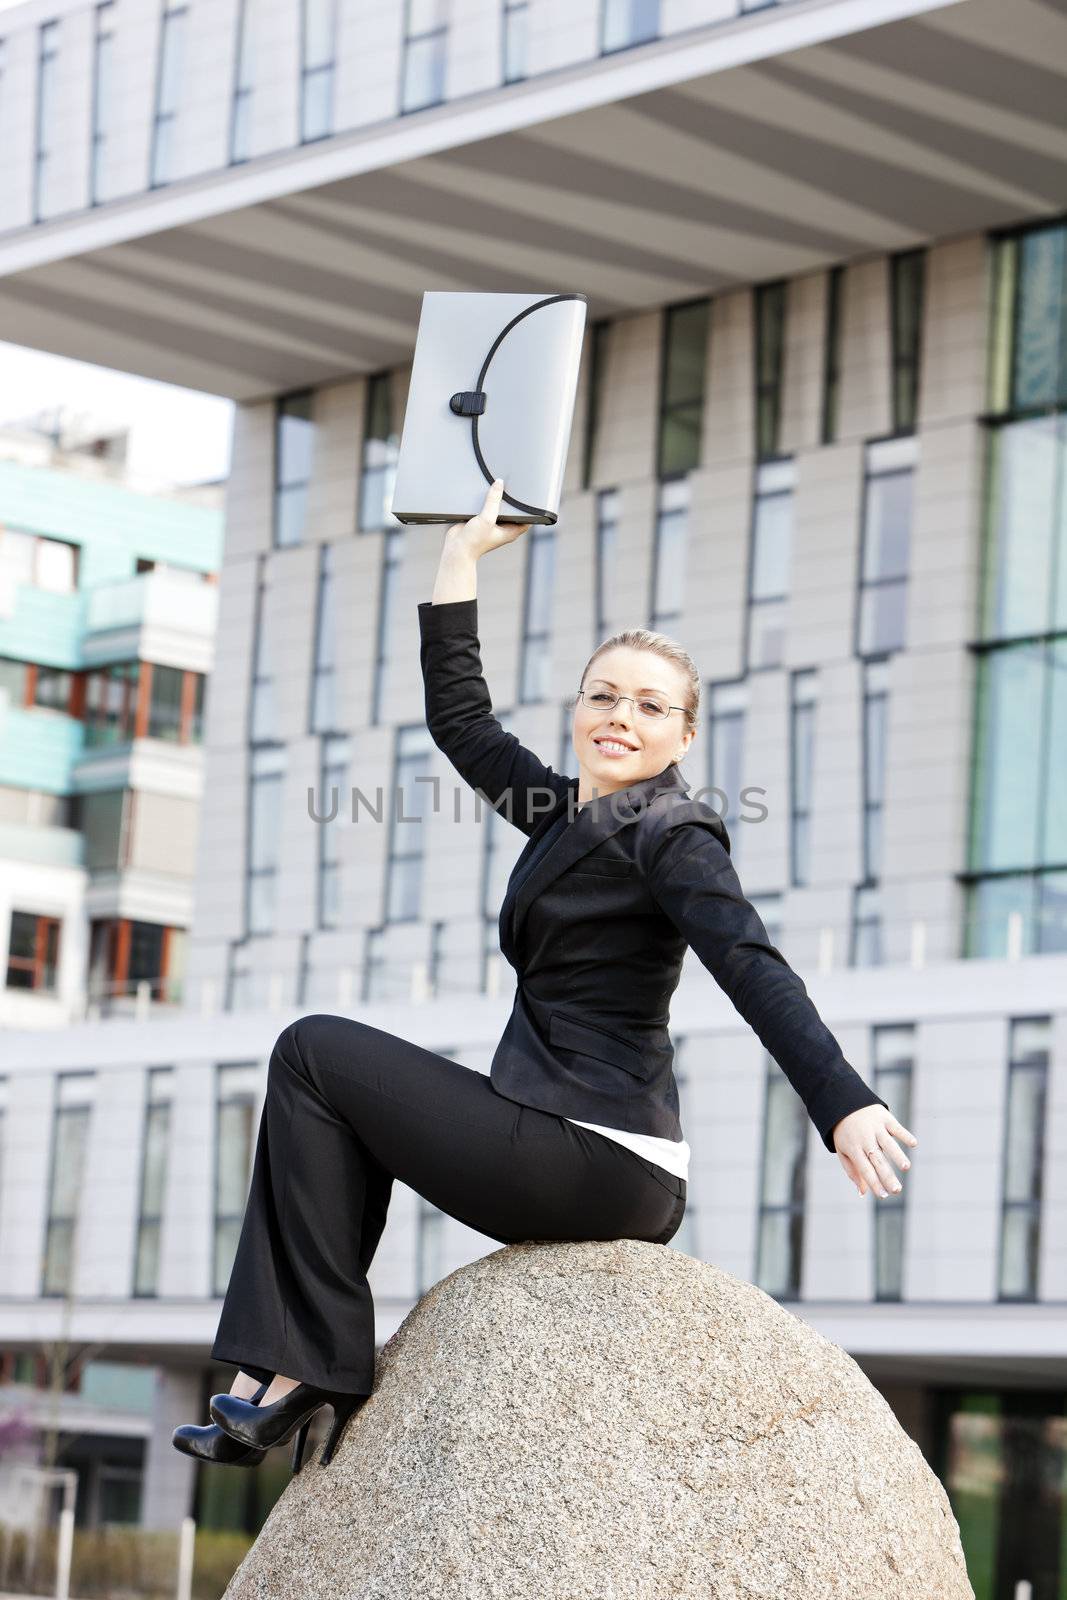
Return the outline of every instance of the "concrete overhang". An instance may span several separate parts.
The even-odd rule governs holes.
[[[1067,193],[1067,0],[801,0],[670,38],[0,236],[0,338],[245,401],[403,363],[410,358],[423,289],[586,293],[590,318],[623,314],[748,282],[801,274],[837,262],[1062,213]]]

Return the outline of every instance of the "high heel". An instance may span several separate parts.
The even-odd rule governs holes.
[[[291,1463],[292,1475],[296,1475],[300,1470],[303,1462],[303,1453],[310,1426],[310,1416],[300,1427],[295,1436]]]
[[[214,1421],[238,1443],[263,1449],[285,1442],[305,1426],[323,1405],[329,1404],[333,1410],[333,1420],[320,1463],[329,1463],[350,1416],[369,1398],[367,1394],[330,1391],[299,1381],[294,1387],[273,1404],[257,1407],[230,1394],[219,1394],[211,1397],[210,1413]],[[294,1462],[299,1448],[302,1454],[303,1441],[299,1440],[294,1452]]]
[[[208,1425],[183,1424],[174,1429],[171,1442],[181,1453],[213,1463],[256,1467],[266,1456],[265,1449],[240,1445],[222,1429],[213,1423]],[[255,1406],[269,1387],[269,1381],[260,1385],[246,1403]]]

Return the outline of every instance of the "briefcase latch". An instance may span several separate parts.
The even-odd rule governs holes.
[[[465,416],[479,415],[485,412],[486,395],[483,390],[458,392],[452,395],[449,403],[451,409],[455,414]]]

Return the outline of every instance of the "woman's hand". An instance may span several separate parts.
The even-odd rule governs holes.
[[[530,524],[498,525],[497,518],[503,492],[503,479],[497,479],[488,487],[481,511],[465,523],[457,523],[448,528],[446,538],[449,543],[457,545],[476,560],[486,552],[512,542],[528,529]]]
[[[860,1196],[864,1195],[869,1187],[882,1198],[887,1197],[887,1189],[898,1193],[902,1187],[892,1170],[888,1157],[892,1157],[901,1170],[907,1170],[911,1164],[893,1136],[899,1136],[914,1147],[918,1139],[907,1129],[882,1105],[873,1104],[858,1109],[839,1120],[833,1127],[832,1136],[835,1147],[848,1176],[857,1186]]]

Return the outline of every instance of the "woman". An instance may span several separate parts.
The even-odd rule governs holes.
[[[459,773],[528,836],[500,909],[501,946],[518,973],[513,1010],[487,1076],[355,1019],[325,1015],[304,1016],[282,1032],[273,1048],[247,1208],[212,1355],[240,1367],[230,1392],[211,1399],[212,1427],[179,1427],[174,1444],[201,1459],[255,1464],[267,1448],[296,1434],[295,1471],[311,1417],[329,1403],[334,1419],[321,1460],[329,1461],[347,1419],[373,1390],[374,1307],[367,1280],[396,1177],[451,1216],[498,1241],[630,1238],[666,1244],[679,1227],[685,1209],[689,1147],[681,1136],[667,1010],[690,944],[788,1075],[825,1142],[860,1193],[901,1188],[889,1164],[911,1165],[896,1141],[918,1143],[850,1066],[738,885],[721,818],[688,797],[677,768],[696,732],[700,679],[690,658],[668,639],[640,632],[605,641],[587,664],[573,712],[572,738],[581,776],[569,780],[544,765],[495,719],[481,669],[476,628],[476,561],[527,530],[496,523],[504,485],[497,479],[477,516],[447,531],[431,602],[419,606],[427,725]]]

